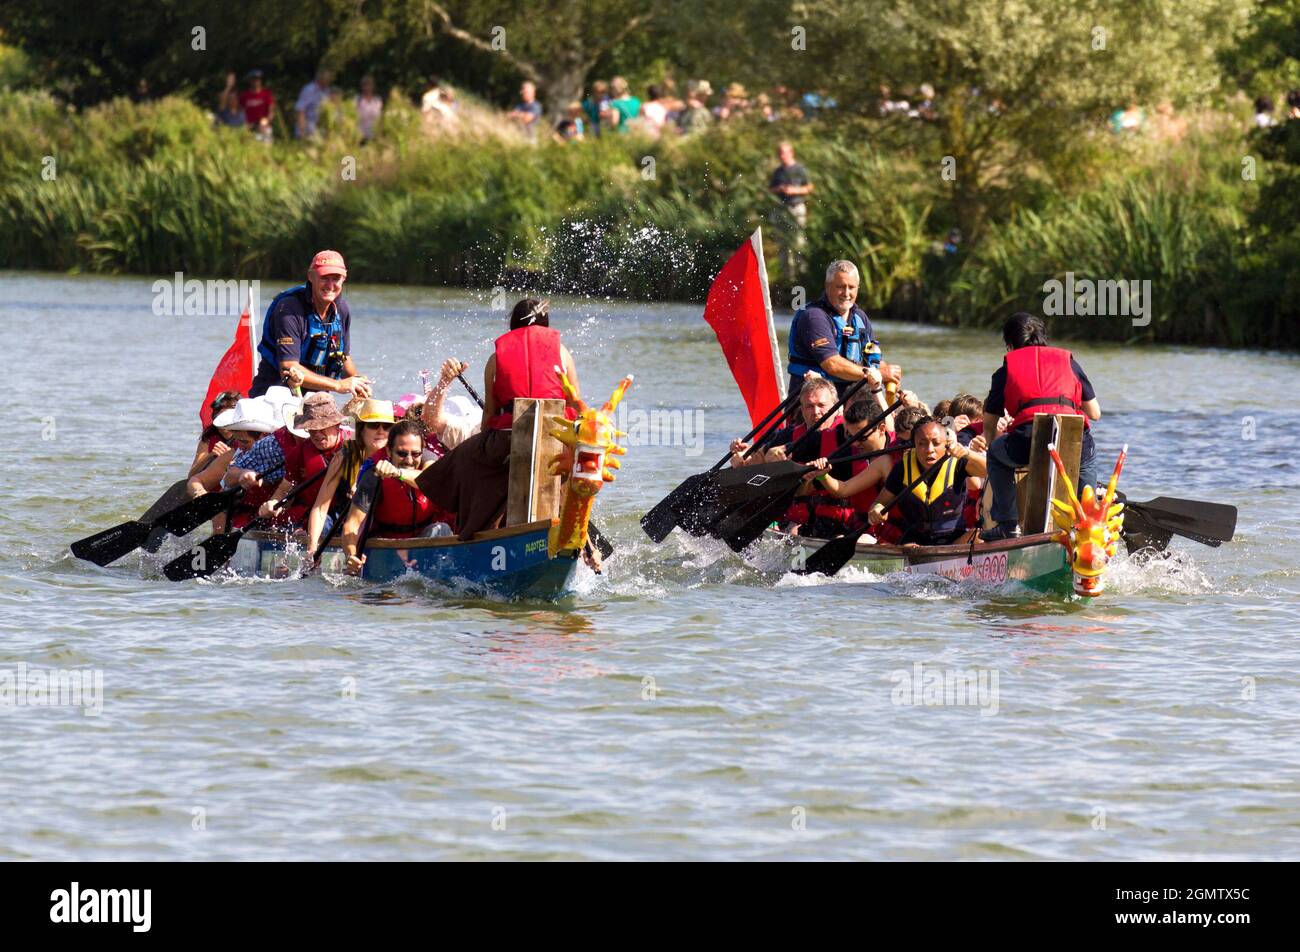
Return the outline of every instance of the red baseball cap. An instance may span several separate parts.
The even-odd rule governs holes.
[[[346,277],[347,272],[344,260],[341,254],[332,250],[324,250],[317,253],[312,260],[309,270],[321,275],[330,274],[336,274]]]

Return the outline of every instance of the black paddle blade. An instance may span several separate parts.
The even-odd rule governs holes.
[[[243,490],[235,489],[202,495],[162,516],[155,522],[156,526],[178,536],[183,536],[230,508]]]
[[[690,502],[707,482],[711,473],[698,473],[687,478],[650,510],[642,516],[640,523],[647,536],[657,544],[662,542],[679,523],[677,510],[679,503],[685,505],[689,510]]]
[[[172,581],[183,581],[191,579],[208,577],[225,566],[233,556],[243,535],[243,531],[213,535],[171,561],[163,569],[164,576]]]
[[[138,521],[152,524],[161,516],[185,504],[190,500],[186,490],[187,480],[183,479],[173,484],[144,514],[140,516]]]
[[[742,518],[746,520],[756,512],[766,510],[773,500],[783,498],[796,489],[809,467],[792,461],[775,462],[718,471],[698,487],[689,510],[677,509],[679,526],[694,535],[724,538],[728,530],[722,529],[724,522],[730,527],[737,525]]]
[[[791,488],[780,494],[763,498],[737,508],[720,520],[717,527],[717,535],[735,552],[742,552],[762,535],[764,531],[786,511],[795,498],[795,489]]]
[[[1233,539],[1238,514],[1235,506],[1167,497],[1158,497],[1148,502],[1137,503],[1125,501],[1127,508],[1141,511],[1148,521],[1164,530],[1199,541],[1210,539],[1222,543]]]
[[[148,537],[152,528],[149,524],[137,521],[132,521],[111,528],[73,543],[70,547],[72,554],[77,558],[104,567],[139,547]]]
[[[1167,549],[1171,538],[1171,533],[1156,526],[1146,519],[1140,509],[1126,507],[1120,534],[1130,555],[1145,548],[1161,552]]]
[[[143,550],[149,553],[156,553],[161,547],[164,541],[170,534],[166,529],[159,527],[154,527],[147,538],[142,545]]]
[[[605,536],[595,523],[589,520],[588,525],[588,535],[589,539],[595,546],[599,552],[602,559],[610,557],[614,552],[614,547]]]
[[[832,577],[851,560],[856,552],[856,544],[866,529],[840,536],[830,540],[806,559],[803,567],[794,570],[796,574],[806,575],[819,573]]]

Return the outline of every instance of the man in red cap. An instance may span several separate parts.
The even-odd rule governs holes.
[[[350,355],[350,310],[341,295],[347,273],[343,256],[336,251],[324,250],[315,255],[308,270],[307,283],[282,292],[275,297],[266,311],[258,352],[261,359],[249,396],[259,396],[272,386],[284,383],[310,390],[344,393],[363,398],[371,397],[371,380],[358,374]]]

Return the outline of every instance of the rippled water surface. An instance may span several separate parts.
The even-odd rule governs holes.
[[[140,514],[187,466],[197,434],[196,407],[235,318],[155,317],[150,281],[0,274],[0,312],[10,343],[0,459],[0,679],[20,669],[102,672],[102,714],[27,704],[0,707],[0,857],[53,859],[862,858],[1062,859],[1295,858],[1300,855],[1300,522],[1293,489],[1300,478],[1288,409],[1300,387],[1300,360],[1290,355],[1081,345],[1075,350],[1097,388],[1106,415],[1096,430],[1103,472],[1130,443],[1122,485],[1136,500],[1163,494],[1229,502],[1241,508],[1237,540],[1217,550],[1177,541],[1173,560],[1116,567],[1108,596],[1090,602],[849,572],[832,583],[781,575],[779,552],[759,549],[745,562],[716,543],[673,536],[656,548],[639,532],[637,517],[684,477],[709,465],[746,425],[712,334],[692,306],[554,301],[554,321],[575,353],[586,395],[603,398],[624,372],[637,374],[628,410],[678,410],[704,431],[678,429],[684,446],[634,445],[596,511],[619,550],[600,579],[583,568],[578,595],[559,605],[489,603],[409,579],[384,589],[337,581],[166,583],[134,556],[103,570],[68,555],[70,541]],[[418,387],[417,371],[455,353],[480,369],[504,320],[479,297],[437,289],[350,287],[358,363],[390,398]],[[881,324],[886,359],[904,364],[909,384],[931,402],[964,389],[982,395],[1002,353],[996,335]],[[981,705],[897,705],[899,684],[921,671],[982,671],[992,691]]]

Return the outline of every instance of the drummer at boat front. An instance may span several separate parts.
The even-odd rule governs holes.
[[[799,391],[808,372],[815,371],[832,380],[841,396],[848,386],[866,377],[872,351],[878,354],[870,321],[865,311],[856,304],[860,281],[858,269],[850,260],[836,260],[827,268],[824,295],[795,313],[790,329],[788,347],[789,391],[794,394]],[[880,364],[879,369],[885,382],[896,386],[902,377],[899,365]]]
[[[350,354],[351,336],[351,318],[349,306],[341,296],[347,273],[342,254],[325,249],[314,256],[307,272],[307,283],[283,291],[272,300],[265,314],[258,351],[260,364],[249,394],[255,398],[281,382],[290,387],[347,394],[365,399],[371,396],[371,380],[359,374]]]
[[[984,403],[984,434],[994,434],[1004,411],[1013,417],[1003,433],[989,443],[988,468],[993,497],[991,515],[996,527],[983,534],[985,541],[1020,536],[1014,469],[1029,462],[1034,414],[1080,415],[1085,417],[1077,484],[1080,492],[1085,485],[1096,485],[1095,447],[1089,423],[1100,419],[1101,409],[1091,382],[1069,350],[1049,346],[1043,320],[1026,312],[1018,312],[1005,322],[1002,335],[1007,352],[1002,365],[992,376],[990,392]]]

